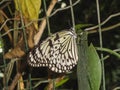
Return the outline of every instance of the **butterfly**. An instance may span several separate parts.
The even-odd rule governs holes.
[[[74,68],[78,61],[78,56],[76,40],[77,37],[75,32],[72,30],[64,30],[53,34],[44,40],[44,41],[37,45],[29,52],[27,60],[28,64],[33,67],[47,67],[52,71],[53,71],[57,73],[66,73],[72,71],[70,70]]]

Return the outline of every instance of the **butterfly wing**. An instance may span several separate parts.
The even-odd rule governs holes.
[[[27,60],[28,64],[33,67],[47,67],[49,63],[51,55],[50,57],[50,54],[51,50],[49,49],[53,46],[52,42],[53,44],[55,37],[56,39],[55,35],[56,37],[56,33],[52,35],[39,44],[37,45],[29,52]]]
[[[78,59],[77,52],[77,48],[76,43],[75,36],[72,32],[68,31],[61,31],[63,32],[58,32],[49,37],[40,44],[36,46],[35,47],[32,51],[29,52],[28,57],[28,63],[30,66],[37,67],[47,67],[51,70],[58,73],[62,73],[69,72],[77,63]]]
[[[50,69],[55,72],[62,73],[68,72],[77,64],[78,58],[76,42],[74,34],[69,31],[64,31],[64,32],[56,34],[56,38],[53,43],[53,47],[50,48],[50,54],[51,56],[49,64],[49,69]]]
[[[42,43],[37,45],[29,52],[28,56],[28,60],[27,60],[29,65],[33,67],[47,67],[49,62],[50,52],[50,45],[49,47],[50,42],[49,41],[50,37],[48,38],[43,42]]]

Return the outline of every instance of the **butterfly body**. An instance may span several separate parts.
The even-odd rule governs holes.
[[[58,32],[52,35],[45,40],[41,43],[35,46],[35,48],[29,52],[28,57],[28,64],[33,67],[47,67],[51,70],[58,73],[64,73],[68,72],[77,64],[78,58],[77,47],[76,42],[75,38],[76,40],[76,34],[74,32],[70,31],[69,31],[63,30],[65,31]]]

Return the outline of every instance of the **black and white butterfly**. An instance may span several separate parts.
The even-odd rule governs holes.
[[[63,30],[63,31],[55,33],[49,37],[41,43],[37,45],[29,52],[27,60],[29,65],[33,67],[47,67],[51,70],[58,73],[65,73],[70,71],[77,63],[78,59],[78,55],[76,41],[76,35],[74,31],[70,30]]]

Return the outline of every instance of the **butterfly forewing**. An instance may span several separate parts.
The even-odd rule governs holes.
[[[69,31],[60,31],[62,32],[58,32],[52,35],[45,40],[44,41],[33,48],[33,50],[29,52],[28,58],[28,62],[30,66],[37,67],[47,67],[51,70],[58,73],[63,73],[68,72],[76,65],[78,60],[78,56],[76,42],[75,38],[76,38],[75,34],[73,32]]]

